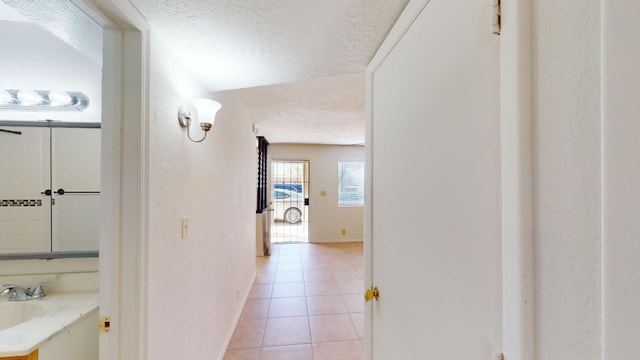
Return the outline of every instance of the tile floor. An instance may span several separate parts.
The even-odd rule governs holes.
[[[363,295],[363,251],[361,243],[336,243],[332,244],[274,244],[271,257],[257,257],[257,277],[223,360],[363,360],[364,306]]]

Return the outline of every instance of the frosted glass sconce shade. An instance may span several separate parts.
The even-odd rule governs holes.
[[[80,92],[76,92],[55,90],[49,91],[50,90],[10,89],[0,89],[0,110],[15,110],[38,111],[82,111],[88,107],[89,103],[89,98],[84,94]]]
[[[185,106],[180,106],[178,110],[178,118],[180,126],[187,129],[187,135],[190,140],[194,142],[203,142],[215,121],[215,116],[222,106],[219,102],[209,99],[199,98],[192,100],[192,102],[197,111],[198,119],[201,128],[205,133],[203,138],[199,140],[194,140],[190,135],[190,129],[192,118],[190,110]]]

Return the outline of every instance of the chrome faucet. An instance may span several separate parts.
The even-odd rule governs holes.
[[[46,286],[51,285],[51,282],[46,282],[38,285],[36,287],[32,292],[30,288],[25,289],[16,285],[12,284],[7,284],[3,285],[4,289],[0,293],[0,295],[9,295],[9,301],[24,301],[28,300],[39,299],[45,297],[46,295],[43,287]]]

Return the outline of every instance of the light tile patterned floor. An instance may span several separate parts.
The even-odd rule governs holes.
[[[363,295],[363,254],[362,243],[336,243],[332,244],[275,244],[270,257],[257,257],[257,277],[223,360],[363,360],[364,308]]]

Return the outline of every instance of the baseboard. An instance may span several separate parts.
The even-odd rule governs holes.
[[[347,239],[343,238],[338,238],[334,239],[323,239],[320,241],[313,241],[312,243],[320,244],[325,243],[362,243],[364,239],[351,238]]]
[[[248,288],[246,289],[242,298],[242,303],[236,315],[235,315],[233,323],[230,329],[221,352],[217,358],[219,360],[223,360],[227,349],[229,345],[234,332],[240,319],[243,310],[245,306],[248,299],[249,294],[255,282],[258,273],[254,273],[253,279],[250,282]]]

